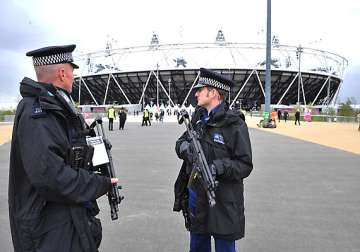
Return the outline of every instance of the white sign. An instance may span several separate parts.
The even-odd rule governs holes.
[[[94,137],[90,137],[86,138],[87,144],[93,146],[94,148],[94,152],[92,160],[93,166],[97,166],[102,164],[109,163],[109,161],[105,146],[103,141],[102,137],[98,136]]]

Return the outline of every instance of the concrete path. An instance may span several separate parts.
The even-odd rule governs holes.
[[[301,126],[295,126],[293,121],[289,121],[286,123],[283,121],[277,124],[277,128],[273,129],[261,129],[261,130],[292,137],[316,143],[346,151],[360,155],[360,131],[358,131],[358,124],[354,123],[338,123],[316,122],[302,122]],[[12,124],[0,124],[0,145],[11,140],[12,128]],[[259,117],[254,117],[246,116],[246,122],[250,128],[258,128],[257,125],[261,118]],[[128,115],[128,119],[127,122],[132,122],[141,123],[141,116]],[[176,116],[166,116],[164,120],[165,123],[172,122],[176,122]],[[91,123],[92,119],[88,119],[89,123]],[[103,120],[107,122],[107,119]]]
[[[272,252],[298,252],[321,251],[336,252],[341,251],[358,252],[360,247],[359,231],[360,227],[360,182],[360,156],[336,149],[256,129],[249,129],[253,148],[254,172],[245,180],[246,238],[237,242],[238,251],[257,252],[261,251]],[[124,131],[115,131],[108,133],[113,145],[113,155],[120,183],[124,188],[125,199],[120,207],[120,218],[116,221],[111,221],[106,196],[100,199],[101,216],[103,227],[103,240],[100,251],[107,252],[117,251],[130,252],[179,252],[188,251],[188,233],[184,230],[182,215],[172,212],[173,194],[173,185],[181,162],[177,158],[174,152],[174,143],[184,129],[175,123],[159,124],[149,127],[142,127],[137,123],[128,123]],[[8,167],[10,144],[0,145],[0,171],[3,175],[0,179],[0,251],[12,251],[7,202]]]

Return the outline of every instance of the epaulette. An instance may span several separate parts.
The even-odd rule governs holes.
[[[38,102],[37,98],[33,104],[32,109],[32,118],[42,118],[46,116],[47,114],[45,110],[44,111],[40,105],[39,100]]]

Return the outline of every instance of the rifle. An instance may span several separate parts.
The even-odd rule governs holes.
[[[112,146],[110,142],[106,137],[102,122],[102,119],[99,115],[95,120],[90,126],[90,128],[94,128],[96,125],[97,135],[101,138],[96,140],[102,140],[103,144],[104,143],[108,160],[105,160],[108,162],[103,163],[100,168],[101,170],[101,174],[110,178],[116,178],[111,151]],[[119,209],[118,206],[124,198],[124,197],[120,195],[119,191],[122,187],[115,184],[111,184],[111,190],[107,194],[110,207],[111,215],[111,219],[114,220],[118,219],[118,213]],[[93,165],[96,166],[93,159]]]
[[[186,129],[189,136],[191,140],[191,145],[195,155],[195,160],[193,163],[194,168],[190,177],[190,180],[195,177],[196,174],[200,175],[199,177],[202,185],[207,194],[208,200],[210,207],[214,207],[216,203],[215,195],[215,191],[217,187],[218,183],[213,177],[214,171],[214,167],[209,167],[206,159],[201,145],[199,141],[200,137],[198,133],[194,130],[189,118],[189,114],[184,110],[182,110],[178,119],[179,124],[185,123]]]

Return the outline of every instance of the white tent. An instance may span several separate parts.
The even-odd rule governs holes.
[[[190,115],[193,115],[191,114],[195,111],[195,107],[190,104],[187,109],[187,110]]]

